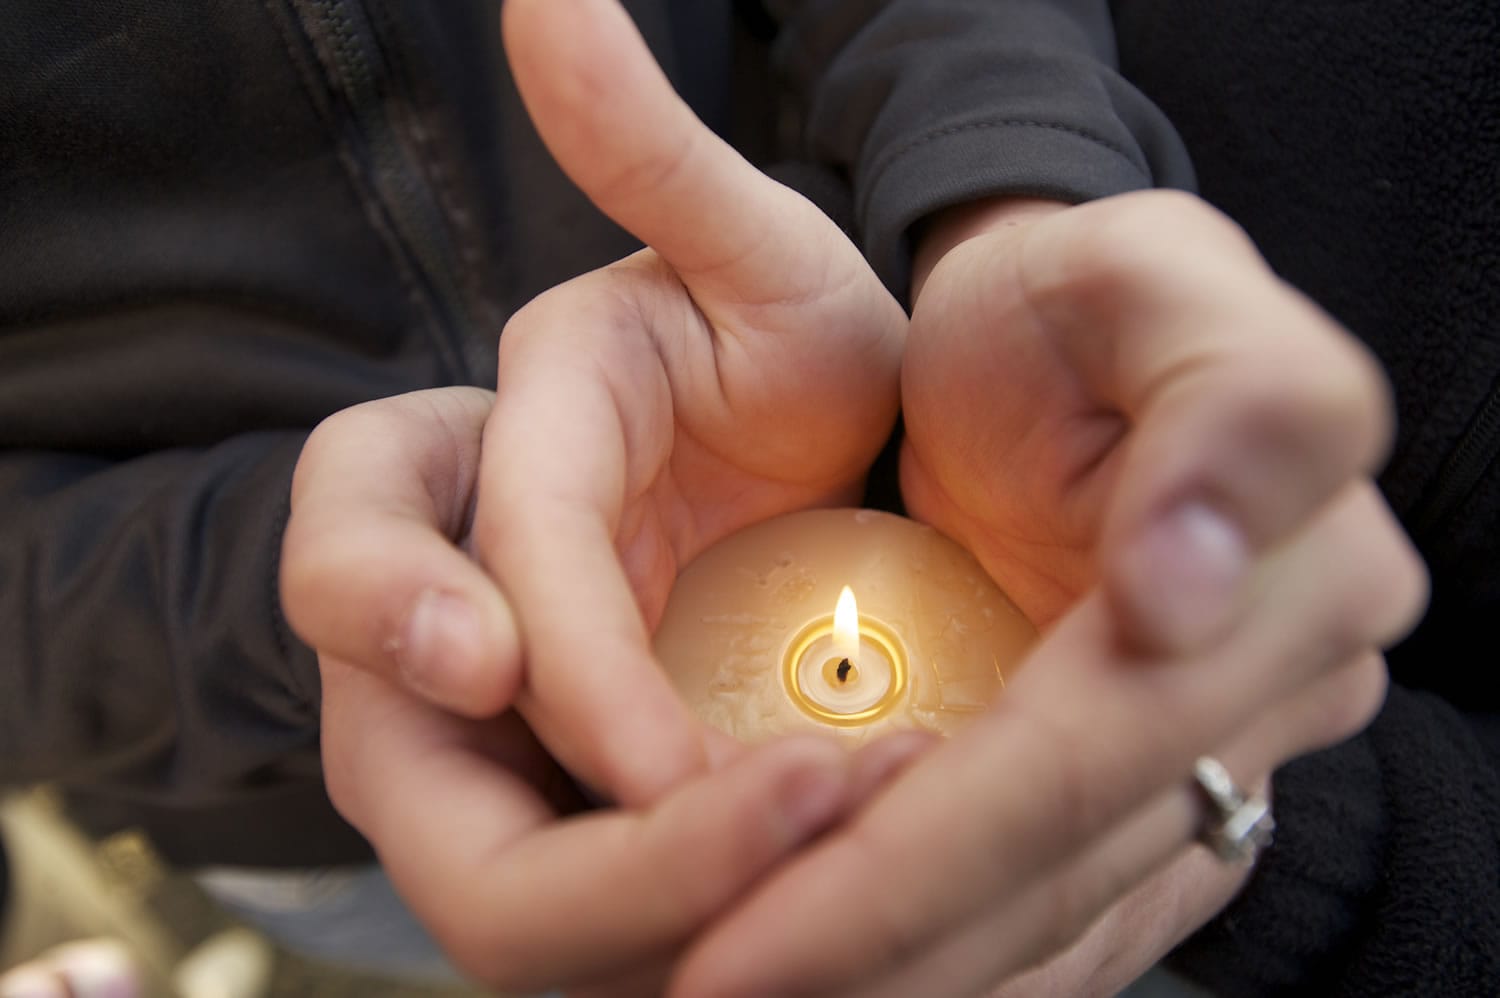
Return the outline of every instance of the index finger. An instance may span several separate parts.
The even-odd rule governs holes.
[[[706,765],[706,727],[692,717],[656,662],[634,582],[664,590],[675,574],[675,561],[667,549],[645,552],[647,580],[627,578],[618,543],[627,501],[656,512],[656,500],[631,493],[652,487],[673,436],[671,398],[649,394],[657,381],[648,375],[614,383],[620,370],[638,370],[656,358],[630,313],[610,295],[594,293],[592,274],[555,290],[516,315],[503,338],[499,391],[485,437],[475,534],[480,557],[508,594],[518,616],[524,650],[525,680],[520,705],[530,724],[557,759],[592,787],[627,804],[644,804]],[[616,392],[632,392],[632,398],[617,401]]]

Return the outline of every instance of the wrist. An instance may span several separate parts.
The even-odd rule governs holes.
[[[911,301],[914,306],[928,277],[941,259],[950,251],[970,239],[989,232],[1031,224],[1070,206],[1065,202],[1041,198],[1005,196],[980,200],[952,206],[931,217],[917,233],[912,272]]]

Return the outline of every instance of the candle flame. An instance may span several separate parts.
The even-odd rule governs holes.
[[[860,627],[856,600],[851,588],[846,585],[842,590],[838,599],[834,617],[833,642],[838,654],[857,665],[858,661]]]

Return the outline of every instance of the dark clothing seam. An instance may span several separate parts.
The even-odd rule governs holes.
[[[403,293],[420,327],[448,368],[450,377],[458,376],[468,368],[466,358],[456,351],[458,344],[450,344],[439,330],[440,319],[427,300],[400,235],[389,223],[379,192],[370,184],[348,139],[338,125],[345,120],[334,107],[339,92],[299,10],[299,0],[286,0],[282,9],[289,9],[300,28],[317,68],[308,66],[308,56],[290,33],[290,25],[277,16],[271,6],[279,0],[265,0],[265,6],[300,81],[337,151],[337,157],[352,190],[361,205],[363,217],[390,259],[400,280]],[[312,0],[311,8],[324,10],[327,0]],[[338,23],[345,26],[341,44],[348,39],[346,19],[339,17]]]
[[[871,168],[871,185],[878,183],[880,176],[905,154],[939,139],[966,132],[1007,127],[1031,127],[1063,132],[1082,138],[1109,151],[1126,160],[1136,172],[1149,182],[1150,178],[1140,169],[1140,165],[1119,145],[1083,129],[1061,123],[1022,119],[998,119],[944,127],[924,134],[898,147]]]
[[[421,93],[423,82],[401,45],[382,45],[382,55],[387,61],[393,79],[397,79],[411,99],[405,106],[405,113],[393,114],[393,124],[408,142],[415,165],[428,184],[453,240],[453,259],[458,287],[471,298],[483,328],[465,330],[464,347],[478,349],[475,333],[491,348],[503,322],[504,307],[487,285],[486,248],[474,221],[474,213],[467,209],[456,179],[459,174],[452,159],[455,143],[449,123],[421,109],[420,98],[433,99],[433,95]],[[367,0],[367,10],[377,28],[377,33],[403,30],[399,16],[388,3]]]

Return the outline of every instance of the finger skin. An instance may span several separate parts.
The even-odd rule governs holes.
[[[1114,995],[1210,918],[1233,897],[1250,872],[1250,866],[1223,863],[1202,847],[1181,845],[1193,834],[1203,813],[1203,802],[1187,777],[1116,822],[1117,829],[1056,869],[1039,874],[1020,897],[998,897],[986,913],[860,993],[897,996],[929,990],[940,979],[953,994],[986,992],[1000,980],[1006,981],[996,994]],[[1387,682],[1382,658],[1369,652],[1273,706],[1213,753],[1250,789],[1264,780],[1249,777],[1268,772],[1288,759],[1339,742],[1366,726],[1380,708]],[[1013,977],[1016,966],[1033,968]]]
[[[1128,638],[1161,650],[1212,637],[1165,628],[1151,598],[1152,564],[1129,558],[1131,546],[1153,523],[1192,503],[1218,513],[1252,556],[1288,536],[1352,479],[1377,469],[1389,446],[1392,419],[1388,385],[1370,353],[1308,300],[1275,277],[1237,226],[1195,197],[1155,190],[1061,210],[1023,213],[1023,221],[964,240],[936,263],[916,310],[902,381],[908,434],[902,487],[916,513],[960,538],[1041,624],[1053,619],[1077,593],[1102,577]]]
[[[887,783],[924,753],[940,743],[940,739],[926,732],[908,731],[885,737],[858,750],[851,758],[845,814],[852,812],[877,793]],[[569,986],[568,994],[577,998],[630,998],[636,996],[655,998],[665,993],[684,944],[676,946],[656,958],[649,958],[628,969],[614,969],[597,980]],[[740,758],[749,749],[740,743]]]
[[[510,990],[540,990],[628,969],[677,944],[779,860],[834,822],[848,805],[853,762],[833,740],[793,739],[751,753],[711,776],[689,783],[648,811],[605,810],[558,822],[532,787],[478,726],[466,727],[366,673],[335,665],[324,670],[330,678],[323,725],[330,787],[341,810],[376,846],[382,862],[408,904],[462,969],[490,986]]]
[[[486,433],[477,534],[479,556],[510,597],[524,632],[526,682],[519,704],[530,724],[562,763],[617,801],[643,805],[705,768],[704,731],[687,713],[653,661],[647,635],[679,567],[709,544],[767,516],[849,500],[895,421],[904,315],[845,236],[807,201],[758,172],[701,123],[675,94],[622,7],[608,0],[516,0],[501,9],[505,44],[527,109],[560,166],[599,207],[651,248],[550,291],[513,317],[501,339],[497,406]],[[861,387],[855,404],[827,405],[820,393],[842,380]]]
[[[1099,550],[1105,583],[1129,637],[1147,644],[1169,635],[1157,635],[1147,579],[1153,566],[1135,564],[1123,553],[1152,523],[1191,502],[1221,516],[1253,553],[1284,538],[1355,477],[1376,472],[1389,449],[1394,421],[1389,386],[1371,353],[1310,301],[1274,276],[1240,228],[1196,198],[1172,192],[1149,192],[1081,207],[1025,229],[1014,252],[1027,307],[1081,376],[1092,397],[1126,416],[1132,426],[1104,523]]]
[[[517,85],[542,138],[570,178],[610,217],[662,255],[679,273],[707,292],[707,305],[723,298],[736,304],[787,303],[840,281],[828,279],[829,268],[848,273],[862,264],[833,226],[814,206],[769,179],[701,123],[675,93],[623,7],[615,0],[518,0],[506,3],[501,14],[507,51]],[[789,241],[787,232],[816,233],[806,242]]]
[[[636,342],[646,336],[610,299],[596,297],[587,278],[556,291],[516,316],[506,330],[497,402],[486,430],[475,534],[480,560],[507,591],[522,624],[527,683],[520,703],[529,723],[562,763],[601,793],[628,805],[646,804],[707,766],[704,727],[691,716],[652,657],[646,623],[637,593],[665,592],[678,570],[671,549],[658,550],[641,579],[627,576],[616,541],[626,503],[637,491],[650,488],[672,445],[671,394],[659,373],[625,380],[641,386],[631,405],[644,416],[632,421],[617,403],[611,380],[636,365],[649,366]],[[614,335],[592,337],[599,328]]]
[[[771,480],[846,485],[862,476],[894,426],[899,404],[896,380],[907,325],[905,314],[843,232],[807,199],[763,174],[705,126],[674,92],[622,6],[614,0],[515,0],[502,8],[505,43],[516,82],[538,131],[560,166],[596,206],[648,246],[686,309],[669,309],[657,322],[660,296],[631,296],[645,315],[637,321],[661,327],[662,361],[676,397],[695,396],[713,401],[677,412],[693,442],[722,459],[736,438],[733,464]],[[827,405],[820,400],[831,384],[859,385],[859,404]],[[745,426],[754,426],[758,447],[744,447]],[[700,340],[708,349],[683,349],[683,341]]]
[[[846,828],[793,861],[690,951],[672,993],[730,995],[776,992],[782,988],[830,988],[907,960],[997,898],[1014,895],[1036,875],[1077,854],[1138,804],[1179,785],[1195,756],[1218,746],[1252,718],[1372,645],[1390,642],[1419,614],[1425,593],[1420,566],[1372,488],[1353,491],[1336,510],[1316,519],[1302,545],[1267,559],[1249,614],[1212,653],[1144,664],[1121,657],[1108,610],[1098,595],[1087,598],[1055,628],[1017,675],[997,710],[905,773]],[[842,926],[833,936],[819,930],[830,923]]]
[[[386,399],[348,409],[323,422],[305,445],[294,476],[290,516],[283,538],[279,583],[284,610],[295,633],[315,649],[402,684],[449,709],[473,718],[492,715],[513,701],[520,681],[519,642],[509,605],[495,585],[458,544],[468,525],[479,457],[480,433],[494,396],[477,389],[443,389]],[[438,598],[457,605],[470,626],[467,633],[427,631],[426,655],[414,627],[418,607]]]

